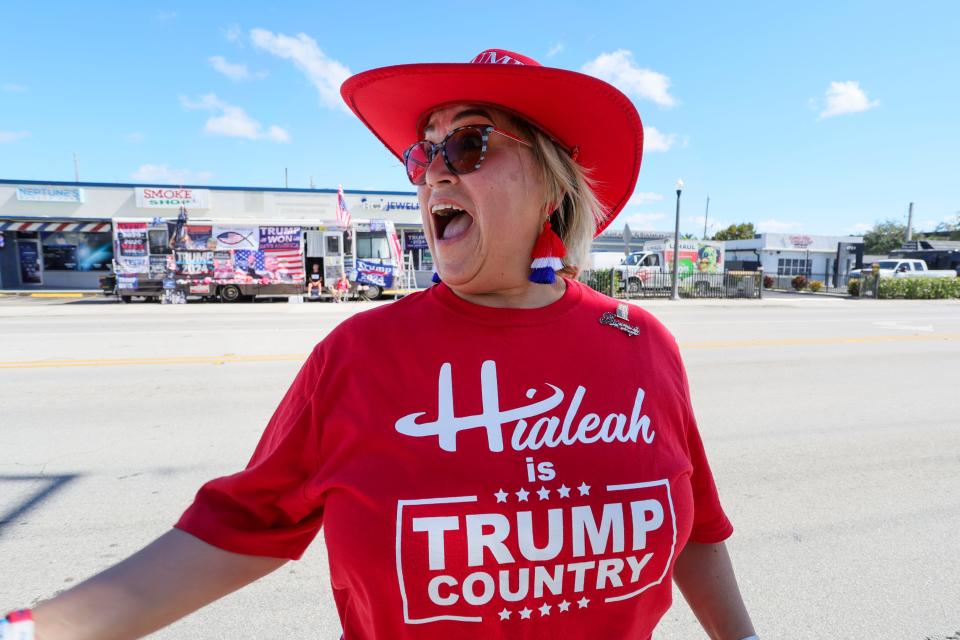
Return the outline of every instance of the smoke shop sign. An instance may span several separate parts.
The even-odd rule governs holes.
[[[209,189],[198,189],[163,187],[144,187],[142,188],[135,188],[136,206],[140,208],[178,209],[182,206],[191,209],[209,209]]]

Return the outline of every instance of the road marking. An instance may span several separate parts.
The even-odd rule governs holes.
[[[851,336],[823,338],[768,339],[764,340],[728,340],[681,343],[681,349],[741,348],[787,346],[808,346],[854,344],[877,344],[905,342],[960,341],[960,333],[937,334],[906,336],[902,335],[876,336]]]
[[[80,298],[84,297],[84,294],[80,293],[32,293],[29,297],[38,298]]]
[[[182,356],[143,358],[123,358],[61,359],[17,361],[0,361],[0,369],[19,369],[168,365],[211,364],[216,365],[253,362],[301,362],[307,358],[307,352],[286,354],[240,355],[232,354],[197,356]],[[960,341],[960,333],[926,335],[850,336],[823,338],[771,339],[751,340],[722,340],[680,343],[681,349],[717,349],[795,346],[810,346],[854,344],[881,344],[905,342]]]
[[[881,321],[875,322],[873,324],[882,328],[910,331],[914,331],[933,332],[935,328],[931,325],[912,325],[906,324],[902,321]]]
[[[304,353],[293,354],[236,355],[230,354],[207,356],[188,356],[144,358],[96,359],[68,359],[0,362],[0,369],[49,368],[123,366],[173,365],[192,364],[214,364],[218,365],[230,363],[296,361],[303,361],[308,354]]]

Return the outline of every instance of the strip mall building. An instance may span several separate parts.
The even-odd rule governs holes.
[[[202,186],[174,187],[164,185],[0,180],[0,289],[96,289],[100,277],[109,271],[113,258],[112,219],[175,217],[183,203],[192,217],[214,220],[248,220],[262,222],[300,220],[314,224],[336,224],[337,191],[333,189],[276,189]],[[353,220],[389,220],[395,224],[403,248],[416,270],[429,279],[433,261],[426,246],[416,193],[407,192],[345,191],[345,198]]]

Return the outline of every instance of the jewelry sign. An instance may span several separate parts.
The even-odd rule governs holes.
[[[189,209],[209,209],[209,190],[203,189],[160,187],[135,188],[136,207],[141,208],[178,209],[183,206]]]

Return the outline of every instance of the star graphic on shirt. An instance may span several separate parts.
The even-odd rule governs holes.
[[[581,496],[588,495],[589,495],[590,490],[590,486],[583,482],[578,488],[579,491]]]
[[[539,609],[541,617],[546,616],[550,614],[551,605],[545,604],[543,606],[539,607]]]
[[[578,601],[577,601],[579,608],[587,608],[588,604],[589,604],[590,600],[585,597],[583,597]]]
[[[569,601],[564,600],[558,604],[558,607],[561,612],[567,612],[569,608],[571,603],[567,602]]]
[[[521,614],[521,619],[529,619],[531,615],[532,612],[533,611],[526,607],[518,612]]]
[[[505,620],[510,618],[511,612],[505,608],[499,612],[499,616],[500,620]]]
[[[570,492],[570,488],[566,487],[566,485],[561,485],[557,490],[557,492],[561,498],[565,498],[569,497]]]
[[[506,503],[508,494],[501,488],[499,491],[493,494],[496,498],[498,503]]]
[[[546,487],[542,487],[536,492],[538,495],[540,500],[547,500],[550,494],[550,490],[545,488]]]
[[[527,501],[528,499],[529,492],[524,489],[522,489],[516,492],[519,501]]]

